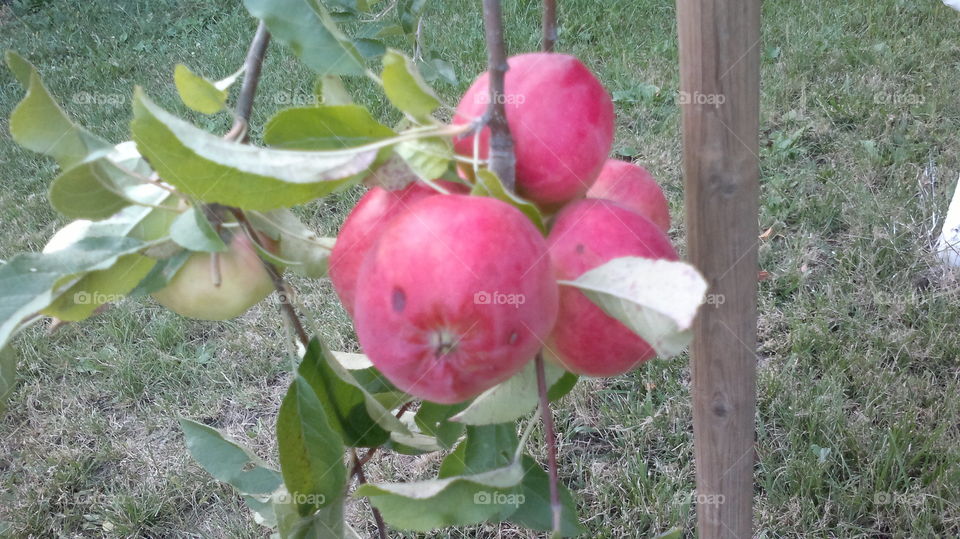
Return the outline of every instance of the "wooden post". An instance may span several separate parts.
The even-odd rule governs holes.
[[[752,511],[756,393],[757,250],[758,234],[758,165],[760,0],[677,0],[684,158],[686,221],[690,259],[711,285],[708,292],[717,300],[702,307],[696,324],[691,352],[693,413],[697,485],[698,532],[700,538],[730,537],[748,539],[752,536]]]

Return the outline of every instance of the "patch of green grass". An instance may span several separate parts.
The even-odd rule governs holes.
[[[960,535],[960,308],[958,279],[936,267],[928,250],[960,170],[960,48],[959,15],[938,3],[895,0],[871,3],[765,1],[762,55],[761,213],[757,231],[773,230],[760,245],[761,266],[771,276],[760,284],[759,386],[755,513],[759,536],[919,537]],[[276,306],[269,301],[236,321],[214,324],[184,320],[149,301],[128,300],[96,318],[47,336],[40,327],[17,341],[22,360],[20,383],[0,430],[0,521],[10,522],[14,536],[86,535],[137,536],[197,535],[262,537],[236,494],[211,479],[187,457],[175,418],[184,415],[224,429],[271,457],[273,420],[286,382],[289,362]],[[51,90],[75,119],[113,141],[126,138],[132,85],[141,84],[159,103],[218,133],[229,128],[228,114],[209,118],[187,112],[177,101],[171,74],[177,61],[212,79],[226,76],[240,64],[255,26],[238,2],[175,0],[93,3],[21,1],[0,5],[0,47],[16,49],[37,65]],[[647,536],[677,526],[692,530],[696,514],[688,369],[682,360],[653,362],[622,378],[583,382],[558,408],[563,481],[580,494],[582,515],[594,538]],[[664,0],[562,1],[559,50],[576,54],[595,70],[616,98],[618,120],[615,153],[642,161],[662,181],[675,214],[673,237],[682,248],[683,230],[675,2]],[[0,69],[0,220],[7,232],[0,241],[0,258],[39,248],[62,222],[43,196],[56,167],[10,142],[5,118],[23,94],[9,72]],[[422,36],[429,48],[458,68],[459,84],[437,83],[438,93],[451,105],[486,62],[477,1],[430,2]],[[252,123],[254,138],[271,113],[312,93],[312,76],[278,44],[269,53]],[[358,350],[350,325],[326,281],[295,280],[310,323],[335,349]],[[532,50],[538,46],[539,2],[515,0],[503,3],[511,51]],[[298,209],[319,231],[332,235],[358,195],[354,190]],[[389,455],[368,471],[372,479],[429,473],[437,462]],[[433,537],[526,537],[507,525],[438,532]],[[387,120],[397,119],[367,82],[349,81],[358,98]],[[374,535],[364,503],[348,510],[363,537]],[[114,97],[101,106],[84,100],[89,95]]]

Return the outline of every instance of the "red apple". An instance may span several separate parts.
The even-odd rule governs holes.
[[[660,186],[649,172],[643,166],[614,159],[607,160],[596,181],[587,193],[587,197],[612,200],[648,218],[662,230],[668,233],[670,226],[669,204]]]
[[[560,280],[575,280],[582,274],[615,258],[631,256],[658,259],[677,260],[677,255],[667,236],[648,219],[615,202],[597,199],[588,199],[572,203],[558,215],[547,240],[550,256]],[[548,355],[558,360],[565,368],[573,373],[590,376],[612,376],[626,372],[654,356],[651,346],[622,323],[606,314],[575,287],[561,286],[558,320],[546,344]]]
[[[357,284],[355,325],[361,347],[377,368],[399,388],[419,398],[440,403],[458,403],[470,398],[514,375],[534,356],[555,322],[558,289],[544,239],[536,227],[514,207],[493,198],[456,195],[423,198],[390,222],[362,265]]]
[[[377,239],[385,224],[404,211],[413,203],[428,196],[439,194],[437,190],[421,182],[416,182],[398,190],[392,191],[379,187],[372,188],[363,195],[344,222],[330,255],[328,272],[335,290],[348,313],[353,316],[358,271],[366,255]],[[466,192],[466,186],[452,182],[438,181],[448,191],[456,193]]]
[[[239,316],[269,295],[274,288],[273,282],[263,265],[254,247],[246,234],[237,232],[229,242],[228,250],[217,254],[221,284],[215,287],[211,270],[211,253],[197,253],[192,255],[177,272],[166,287],[152,294],[158,303],[186,317],[203,320],[226,320]],[[272,251],[276,250],[275,244],[264,235],[258,239],[264,247]]]
[[[574,56],[551,53],[529,53],[511,57],[506,75],[504,100],[508,122],[515,145],[516,159],[516,187],[519,194],[548,210],[555,209],[567,201],[583,196],[598,175],[611,149],[614,132],[614,113],[611,98],[596,77]],[[482,73],[460,100],[453,120],[453,124],[466,124],[484,115],[488,107],[489,95],[488,73]],[[473,135],[455,141],[456,152],[468,156],[473,156]],[[482,158],[488,156],[489,128],[480,133],[479,151]]]

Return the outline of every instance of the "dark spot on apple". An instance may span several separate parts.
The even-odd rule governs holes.
[[[394,288],[392,295],[392,307],[395,312],[401,312],[405,309],[406,299],[406,294],[402,288],[396,287],[398,288]]]
[[[578,254],[583,254],[585,249],[584,243],[583,245],[582,243],[577,245],[575,249]]]
[[[519,336],[517,332],[513,331],[510,335],[508,340],[508,344],[515,344],[517,341]]]

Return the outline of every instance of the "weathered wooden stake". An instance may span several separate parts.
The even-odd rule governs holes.
[[[717,301],[703,306],[696,323],[691,354],[694,434],[697,484],[698,535],[703,538],[731,537],[749,539],[752,535],[752,512],[756,393],[757,250],[758,232],[758,161],[760,0],[677,0],[679,39],[687,234],[691,262],[704,274]]]

